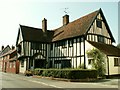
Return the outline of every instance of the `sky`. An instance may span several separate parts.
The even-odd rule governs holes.
[[[118,0],[96,0],[86,0],[82,1],[78,0],[57,0],[59,1],[51,0],[43,0],[45,1],[37,0],[0,0],[0,48],[3,44],[5,46],[9,45],[11,46],[16,44],[17,35],[18,33],[18,29],[20,24],[23,25],[39,28],[43,27],[42,26],[42,22],[43,18],[46,18],[48,23],[48,30],[51,30],[59,27],[62,26],[62,18],[65,14],[65,12],[64,14],[65,8],[69,8],[65,11],[67,11],[70,18],[70,22],[71,22],[81,17],[97,10],[100,8],[101,8],[107,21],[114,38],[115,38],[116,44],[114,45],[117,45],[120,41],[120,39],[118,43]]]

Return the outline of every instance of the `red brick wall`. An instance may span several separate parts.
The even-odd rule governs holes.
[[[19,72],[19,61],[17,60],[15,61],[11,61],[7,62],[7,66],[8,65],[6,69],[6,72],[11,73],[13,73],[18,74]]]

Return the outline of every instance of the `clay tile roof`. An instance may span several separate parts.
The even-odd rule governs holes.
[[[42,29],[35,28],[26,26],[20,25],[20,28],[22,32],[23,38],[23,40],[30,41],[46,42],[53,42],[66,39],[75,37],[85,35],[87,34],[87,32],[95,19],[98,14],[99,14],[100,12],[103,17],[105,24],[106,22],[106,27],[110,35],[113,42],[115,42],[115,41],[110,30],[108,25],[105,19],[101,9],[98,10],[93,12],[78,19],[74,21],[67,24],[68,25],[63,25],[63,26],[54,30],[47,30],[47,33],[44,33],[42,30]]]
[[[17,50],[15,49],[11,50],[13,49],[10,50],[7,52],[3,54],[1,55],[3,56],[7,56],[5,55],[11,54],[15,52],[16,54]]]
[[[53,31],[48,31],[48,29],[46,33],[45,33],[41,30],[43,29],[40,29],[32,27],[20,25],[20,28],[22,32],[23,38],[23,40],[27,41],[31,41],[42,42],[50,42],[52,38],[53,34]],[[49,38],[48,39],[48,37],[49,37]]]
[[[98,49],[102,52],[109,56],[116,56],[120,57],[120,49],[112,45],[110,45],[98,42],[94,42],[88,41],[89,43]]]
[[[100,10],[98,10],[94,12],[80,18],[70,23],[68,23],[68,24],[63,26],[59,28],[54,30],[54,34],[52,42],[53,41],[62,40],[68,38],[76,37],[77,36],[84,35],[87,31],[90,25],[95,18],[99,11]]]

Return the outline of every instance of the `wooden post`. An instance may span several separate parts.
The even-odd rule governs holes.
[[[108,74],[107,78],[109,78],[109,59],[107,55],[107,62]]]
[[[84,38],[84,42],[83,40],[84,46],[84,69],[86,69],[86,62],[85,51],[85,35]]]

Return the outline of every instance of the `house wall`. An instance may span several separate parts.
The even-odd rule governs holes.
[[[7,65],[6,72],[11,73],[16,73],[16,61],[11,61],[9,62],[8,60]]]
[[[47,47],[48,47],[46,43],[36,42],[32,42],[24,41],[24,56],[33,56],[33,58],[34,56],[33,61],[29,58],[29,62],[27,63],[31,63],[27,65],[31,65],[29,66],[29,70],[31,66],[32,68],[32,65],[34,68],[35,64],[35,60],[39,60],[37,59],[42,60],[44,59],[45,61],[47,58]],[[37,55],[36,56],[36,54],[37,54]]]
[[[28,63],[24,65],[28,65],[26,67],[26,69],[31,69],[31,67],[35,68],[37,65],[37,68],[39,68],[37,64],[36,66],[36,63],[35,63],[37,59],[37,63],[39,59],[39,63],[42,62],[40,60],[46,60],[47,59],[48,61],[47,49],[48,45],[45,43],[40,42],[36,42],[22,41],[20,44],[22,45],[21,52],[22,50],[21,55],[20,53],[18,57],[22,57],[23,56],[22,60],[26,60],[27,61],[24,61]],[[24,71],[25,67],[24,69],[20,67],[20,72]]]
[[[109,44],[113,44],[111,42],[111,38],[106,27],[104,22],[103,19],[99,13],[97,17],[98,18],[96,18],[91,27],[89,31],[88,30],[87,40],[92,41],[98,42],[98,37],[101,36],[104,38],[104,43]],[[101,20],[102,22],[102,28],[97,27],[97,23],[96,25],[97,19]]]
[[[9,55],[6,55],[2,57],[2,71],[5,72],[6,72],[8,65],[8,63],[7,63],[9,59]]]
[[[85,41],[85,52],[86,52],[92,50],[94,47],[95,49],[95,47],[91,45],[88,41]],[[92,67],[92,66],[88,64],[88,59],[89,59],[86,53],[85,53],[86,61],[86,68],[91,69]]]
[[[50,49],[50,53],[49,60],[53,61],[52,62],[52,67],[56,68],[60,68],[61,66],[61,62],[66,60],[70,60],[71,66],[71,68],[78,68],[78,66],[81,66],[84,62],[84,41],[83,43],[84,39],[83,41],[84,38],[82,37],[78,37],[76,38],[70,39],[61,41],[59,42],[55,42],[50,45],[50,46],[52,49],[52,50]],[[72,42],[70,45],[71,40]],[[59,63],[54,63],[57,62]]]
[[[2,71],[2,61],[3,63],[2,57],[0,57],[0,71]]]
[[[17,59],[16,61],[16,51],[13,52],[9,54],[7,54],[1,57],[2,63],[1,61],[2,65],[2,70],[3,72],[14,73],[19,73],[19,71],[17,71],[17,68],[20,67],[15,65],[20,63],[18,61]]]
[[[18,52],[18,57],[23,56],[24,56],[24,45],[23,47],[24,43],[22,40],[17,46],[17,49],[19,44],[21,48],[21,52],[19,54]]]
[[[20,32],[18,39],[18,43],[22,42],[23,40],[22,33],[20,29],[20,31],[19,34]]]
[[[118,66],[114,66],[114,58],[120,58],[120,57],[110,56],[107,57],[106,55],[104,59],[105,59],[105,69],[106,71],[105,71],[105,75],[108,75],[108,72],[109,72],[109,75],[117,75],[117,74],[120,74],[118,70],[119,67]],[[93,46],[88,41],[85,41],[86,46],[85,46],[85,52],[92,50],[93,48],[96,48]],[[91,69],[92,67],[91,65],[88,65],[88,60],[89,58],[87,57],[87,54],[86,54],[86,66],[88,69]],[[109,68],[109,71],[108,71],[108,68]],[[109,64],[109,65],[108,64]],[[109,67],[108,67],[109,66]]]
[[[17,49],[19,44],[21,47],[21,51],[22,52],[18,53],[18,57],[22,56],[23,54],[24,56],[24,50],[23,46],[24,48],[23,44],[24,46],[23,42],[24,44],[23,39],[21,29],[19,31],[19,35],[17,45]]]
[[[114,58],[120,58],[120,57],[108,56],[108,62],[107,61],[106,59],[106,75],[108,75],[108,63],[109,61],[109,75],[115,75],[120,74],[120,72],[117,70],[119,70],[119,66],[114,66]]]
[[[24,73],[26,70],[26,66],[27,68],[26,63],[27,65],[26,60],[24,60],[24,67],[22,67],[21,62],[22,61],[18,61],[21,63],[19,63],[20,65],[19,69],[20,73]]]

